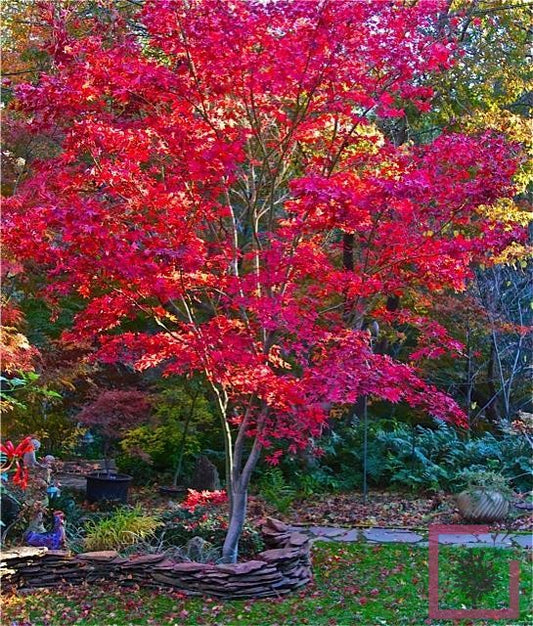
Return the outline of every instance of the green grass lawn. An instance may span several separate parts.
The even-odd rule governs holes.
[[[428,621],[428,548],[398,544],[373,546],[365,544],[316,543],[313,552],[315,581],[302,592],[281,599],[223,602],[217,599],[189,599],[178,593],[88,586],[63,590],[41,590],[25,595],[4,597],[2,626],[43,626],[81,624],[85,626],[140,625],[216,625],[299,626],[305,624],[331,626],[337,625],[388,626],[417,625],[449,626],[454,624],[497,625],[502,621]],[[521,561],[521,615],[519,620],[508,622],[504,626],[532,624],[531,590],[532,586],[531,562],[526,552],[489,549],[494,573],[490,578],[486,595],[476,599],[485,608],[499,608],[506,605],[507,561],[514,557]],[[461,604],[470,607],[471,590],[461,588],[464,572],[473,565],[460,549],[441,547],[442,565],[440,582],[447,608],[461,608]]]

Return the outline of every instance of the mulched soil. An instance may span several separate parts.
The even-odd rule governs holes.
[[[426,529],[431,524],[466,524],[457,511],[453,496],[441,494],[413,494],[408,492],[386,491],[370,491],[365,503],[361,493],[356,492],[327,494],[314,494],[308,498],[294,501],[287,511],[281,512],[257,496],[250,495],[248,509],[249,518],[258,520],[267,516],[271,516],[289,523],[320,526],[401,528],[410,529]],[[153,513],[162,512],[179,503],[181,498],[160,494],[157,484],[145,487],[131,487],[129,500],[131,504],[138,504]],[[511,506],[510,514],[504,522],[489,526],[493,530],[528,531],[533,530],[533,516],[532,505],[524,500],[516,499]],[[99,505],[88,505],[88,509],[99,509]],[[80,470],[87,470],[87,463]]]
[[[453,495],[417,496],[409,493],[387,492],[372,492],[368,496],[365,504],[361,493],[346,493],[330,495],[315,495],[308,500],[295,502],[285,514],[277,514],[282,520],[297,524],[331,526],[402,528],[413,529],[427,528],[429,524],[466,524],[456,509]],[[508,519],[501,523],[490,525],[493,530],[504,530],[525,531],[533,529],[533,516],[530,510],[517,508],[513,503]]]
[[[289,523],[322,526],[399,528],[414,529],[427,529],[429,524],[460,524],[469,523],[461,518],[455,506],[454,497],[450,495],[416,495],[412,493],[373,491],[369,493],[365,504],[361,493],[315,494],[308,499],[295,501],[286,512],[282,513],[266,503],[258,496],[250,496],[248,507],[249,518],[256,519],[271,516]],[[533,511],[516,507],[513,503],[508,519],[499,524],[490,525],[491,530],[533,531]],[[167,509],[169,501],[178,502],[170,498],[159,495],[157,488],[144,488],[133,488],[131,502],[137,502],[151,511],[161,511]]]

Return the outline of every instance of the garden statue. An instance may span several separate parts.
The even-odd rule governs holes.
[[[44,469],[45,471],[45,479],[47,483],[50,482],[52,470],[52,465],[56,458],[52,455],[46,455],[40,463],[36,457],[36,452],[40,449],[41,445],[40,441],[32,437],[31,442],[33,449],[27,452],[23,455],[23,465],[30,470],[37,468]]]
[[[40,463],[36,457],[36,452],[40,449],[41,445],[40,441],[36,439],[30,439],[34,449],[24,454],[23,459],[24,468],[28,471],[28,486],[26,496],[26,501],[30,504],[40,503],[45,509],[48,505],[48,489],[51,485],[52,479],[53,464],[56,458],[51,455],[46,455]]]
[[[53,465],[57,459],[52,455],[46,455],[43,459],[42,463],[39,464],[39,467],[44,470],[43,474],[43,478],[48,485],[50,485],[52,481]]]
[[[56,495],[60,492],[52,482],[53,464],[56,458],[51,455],[47,455],[40,461],[36,458],[36,453],[42,445],[38,439],[32,438],[31,442],[33,450],[26,452],[23,457],[23,464],[28,473],[28,482],[23,505],[34,512],[25,535],[30,536],[45,535],[45,529],[43,525],[43,512],[49,507],[49,497]]]
[[[34,448],[23,455],[23,463],[26,468],[31,468],[39,465],[36,458],[36,452],[40,449],[41,445],[40,441],[34,438],[31,439],[31,444]]]
[[[54,521],[53,530],[46,532],[42,532],[39,530],[32,530],[32,526],[34,522],[42,524],[42,512],[37,514],[25,535],[25,540],[27,545],[37,547],[46,547],[51,550],[56,550],[64,548],[66,540],[64,514],[62,511],[54,511]]]
[[[52,470],[52,465],[55,460],[55,457],[51,455],[46,455],[40,463],[36,457],[36,452],[40,449],[41,445],[40,441],[32,437],[31,442],[33,449],[27,452],[23,455],[23,464],[25,468],[27,468],[30,473],[34,473],[38,475],[48,484],[50,483]],[[38,470],[44,470],[42,472]]]
[[[188,541],[185,547],[185,551],[187,558],[193,561],[201,561],[204,556],[206,551],[211,544],[201,537],[195,536]]]

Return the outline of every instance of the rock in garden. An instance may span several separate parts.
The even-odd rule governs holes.
[[[197,458],[190,484],[191,488],[198,491],[206,490],[211,491],[220,490],[220,480],[217,469],[213,463],[206,457],[202,455]]]

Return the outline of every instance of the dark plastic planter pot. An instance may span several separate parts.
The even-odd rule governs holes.
[[[127,502],[129,487],[132,481],[132,476],[124,474],[118,474],[102,472],[94,472],[86,476],[87,483],[86,494],[88,502],[96,502],[105,500],[114,501]]]
[[[187,493],[187,488],[183,486],[176,486],[178,487],[170,486],[159,486],[159,493],[164,496],[182,500],[186,497]]]

